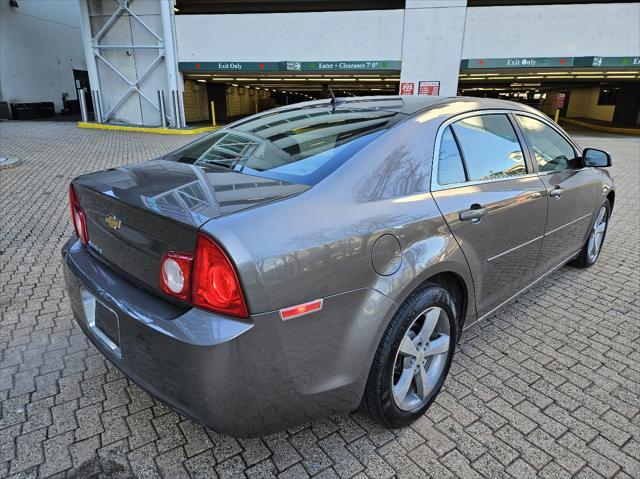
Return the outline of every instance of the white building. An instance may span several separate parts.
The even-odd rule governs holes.
[[[79,7],[77,1],[59,0],[16,0],[12,1],[0,1],[0,106],[6,117],[8,104],[51,102],[58,113],[63,109],[63,96],[66,94],[72,108],[78,106],[72,102],[77,101],[76,78],[81,84],[86,74],[86,61],[81,39]]]
[[[564,115],[623,125],[637,125],[640,119],[640,1],[567,0],[366,0],[259,1],[151,0],[130,2],[126,0],[79,0],[92,97],[98,105],[97,121],[155,126],[160,124],[159,91],[164,98],[166,119],[172,126],[211,121],[211,100],[219,122],[281,104],[328,96],[329,87],[338,95],[387,94],[481,95],[514,98],[531,103],[551,114],[558,105]]]

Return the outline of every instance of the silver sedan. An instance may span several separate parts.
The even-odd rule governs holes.
[[[612,162],[606,151],[579,148],[569,136],[546,116],[527,106],[491,99],[431,97],[376,97],[310,102],[277,109],[243,119],[154,161],[83,175],[70,184],[71,211],[75,232],[63,251],[68,290],[77,321],[94,344],[133,381],[180,412],[218,430],[240,436],[253,436],[288,427],[321,415],[361,409],[385,426],[398,427],[411,423],[428,409],[443,385],[462,331],[484,318],[549,273],[567,263],[586,268],[598,260],[615,200],[614,184],[606,169]]]

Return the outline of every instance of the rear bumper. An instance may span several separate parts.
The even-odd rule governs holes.
[[[67,287],[74,315],[84,332],[102,353],[138,385],[180,412],[217,431],[243,437],[260,435],[285,428],[325,414],[351,411],[358,406],[375,349],[393,308],[393,302],[375,290],[363,289],[328,297],[321,312],[289,321],[281,321],[276,311],[254,315],[247,320],[238,320],[197,309],[180,310],[159,298],[133,286],[91,255],[74,237],[63,248],[63,258]],[[118,315],[120,353],[116,355],[87,324],[81,294],[83,288]]]

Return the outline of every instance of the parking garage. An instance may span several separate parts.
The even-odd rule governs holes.
[[[526,103],[554,117],[557,111],[559,117],[576,118],[624,127],[637,125],[640,121],[640,57],[559,57],[548,58],[467,59],[462,61],[458,89],[459,95],[501,98]]]
[[[612,125],[638,127],[640,96],[639,2],[608,2],[597,0],[443,0],[436,2],[375,2],[314,0],[309,2],[219,2],[180,0],[172,4],[148,2],[123,5],[112,0],[81,3],[82,32],[86,52],[90,91],[85,92],[100,108],[95,122],[178,128],[214,122],[220,124],[274,107],[322,97],[390,94],[451,96],[456,94],[501,97],[529,103],[551,115],[569,116]]]
[[[397,93],[400,79],[400,61],[322,61],[312,62],[284,61],[280,62],[224,62],[180,63],[179,68],[183,73],[185,89],[184,98],[185,117],[187,122],[212,121],[215,114],[216,123],[224,123],[239,117],[284,105],[320,98],[328,98],[332,93],[337,96],[388,95]]]
[[[595,57],[586,57],[475,59],[461,60],[457,91],[458,95],[501,98],[528,104],[552,116],[578,118],[620,126],[635,126],[640,118],[640,57]],[[221,62],[179,63],[185,82],[184,101],[185,115],[188,123],[209,122],[226,123],[238,117],[297,102],[329,97],[331,93],[339,96],[387,95],[400,93],[400,61],[326,62],[286,62]],[[418,94],[429,94],[420,90]]]

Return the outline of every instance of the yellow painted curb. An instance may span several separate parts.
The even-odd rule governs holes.
[[[631,135],[640,136],[640,129],[632,128],[608,127],[610,126],[599,125],[581,121],[569,118],[561,118],[560,121],[590,129],[612,133]]]
[[[81,121],[76,123],[78,128],[91,129],[109,130],[133,132],[138,132],[173,135],[188,135],[199,134],[214,131],[220,128],[220,126],[213,126],[190,129],[174,129],[155,127],[129,126],[122,125],[102,124]]]

